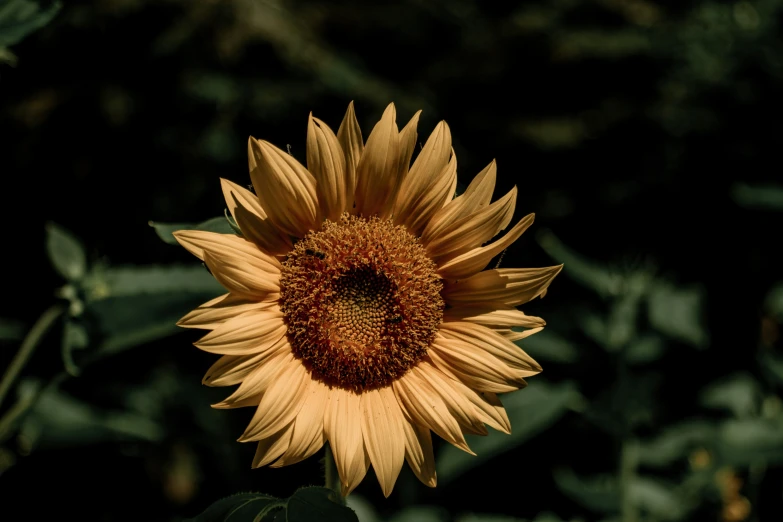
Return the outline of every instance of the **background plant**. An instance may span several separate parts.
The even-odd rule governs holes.
[[[392,497],[385,501],[371,480],[361,485],[349,501],[362,521],[581,520],[776,520],[783,509],[783,356],[779,331],[783,316],[783,255],[777,245],[783,197],[778,173],[783,1],[552,0],[507,5],[470,0],[389,2],[113,0],[66,2],[1,0],[0,10],[0,125],[3,143],[4,298],[0,306],[0,496],[10,513],[22,508],[33,519],[57,514],[91,520],[175,520],[203,513],[216,500],[238,492],[264,492],[249,505],[264,509],[285,498],[276,516],[319,490],[294,493],[302,485],[321,483],[317,458],[281,470],[248,470],[253,448],[236,443],[247,415],[208,409],[222,394],[199,384],[210,359],[191,347],[192,335],[177,331],[174,320],[220,291],[204,268],[161,239],[184,222],[226,227],[217,177],[247,183],[246,137],[260,134],[304,157],[303,121],[310,110],[335,125],[351,98],[365,128],[393,100],[403,120],[422,107],[422,133],[443,117],[453,130],[463,181],[497,157],[499,194],[519,185],[519,213],[537,212],[537,224],[501,261],[509,267],[565,263],[564,276],[524,311],[548,318],[548,328],[521,343],[546,369],[526,390],[506,397],[514,431],[469,441],[479,456],[472,459],[444,445],[437,446],[439,486],[429,491],[405,471]]]

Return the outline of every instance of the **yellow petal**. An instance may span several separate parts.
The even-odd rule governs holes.
[[[356,170],[364,149],[364,145],[361,131],[355,115],[353,102],[350,102],[348,109],[342,122],[338,130],[337,137],[345,156],[346,169],[345,172],[345,185],[347,197],[345,211],[352,211],[354,200],[354,193],[356,185]]]
[[[268,218],[257,196],[245,188],[228,180],[221,178],[221,182],[224,196],[228,208],[242,232],[243,236],[257,245],[266,252],[272,255],[284,255],[292,249],[292,243],[289,237],[282,233],[278,229]]]
[[[264,309],[276,306],[278,295],[272,294],[273,300],[266,300],[262,301],[250,300],[244,297],[225,294],[194,309],[177,322],[178,326],[186,328],[214,329],[224,322],[237,316],[249,311]]]
[[[428,139],[410,170],[404,177],[398,194],[394,212],[396,223],[405,225],[416,234],[428,223],[433,214],[441,208],[454,193],[448,192],[452,184],[452,179],[456,179],[456,160],[451,147],[451,135],[447,124],[442,120],[436,127]],[[450,155],[454,161],[454,170],[448,168]]]
[[[415,372],[409,372],[392,383],[395,395],[407,414],[413,422],[430,429],[448,442],[468,453],[474,454],[468,447],[459,424],[449,411],[440,396],[428,382],[421,380]]]
[[[368,138],[365,149],[357,167],[357,182],[355,194],[356,212],[366,217],[377,215],[382,219],[387,218],[392,210],[399,186],[400,177],[399,168],[399,136],[396,120],[396,112],[393,103],[386,108],[381,119],[374,127]]]
[[[410,373],[417,375],[421,380],[429,384],[434,391],[446,406],[449,412],[456,420],[464,432],[480,435],[487,435],[487,431],[480,416],[473,406],[452,384],[454,380],[444,374],[435,367],[429,364],[425,365],[420,364],[412,369]]]
[[[482,247],[476,248],[454,258],[440,266],[438,273],[445,279],[460,279],[468,277],[484,269],[491,260],[494,257],[501,252],[519,238],[524,231],[533,223],[534,214],[529,214],[516,225],[504,236],[500,239],[488,245]]]
[[[269,464],[281,456],[288,448],[294,425],[293,422],[287,426],[264,440],[259,441],[252,465],[252,468],[257,468]]]
[[[266,141],[250,138],[249,143],[250,153],[254,155],[257,166],[250,174],[257,195],[270,220],[284,233],[300,238],[316,226],[317,208],[317,198],[314,178],[295,158]]]
[[[432,236],[425,245],[428,252],[435,262],[440,264],[481,245],[493,238],[496,234],[507,226],[513,216],[517,193],[516,186],[504,196],[504,197],[488,206],[444,228],[439,234]]]
[[[500,333],[506,339],[512,342],[518,341],[526,338],[530,336],[543,330],[543,327],[538,327],[523,331],[519,332],[513,331]]]
[[[220,257],[205,251],[204,256],[204,263],[218,282],[225,288],[235,295],[257,300],[269,300],[279,295],[279,272],[265,271],[258,259],[234,257]]]
[[[314,380],[310,380],[309,385],[304,397],[304,403],[294,422],[294,428],[288,449],[282,457],[270,467],[278,467],[285,466],[299,462],[316,453],[323,445],[325,441],[324,434],[324,408],[329,396],[329,389],[323,384]]]
[[[243,238],[233,234],[223,234],[214,232],[195,230],[180,230],[172,233],[176,240],[187,250],[203,261],[207,253],[220,260],[227,260],[237,258],[241,261],[257,265],[260,270],[272,273],[279,273],[282,266],[277,259],[259,250],[255,244]]]
[[[422,196],[409,208],[398,216],[408,216],[404,223],[414,234],[419,235],[421,231],[430,221],[433,215],[439,211],[453,196],[456,187],[457,177],[457,159],[452,148],[451,158]]]
[[[227,321],[207,334],[194,344],[199,348],[207,352],[225,355],[247,355],[262,352],[282,338],[286,331],[286,326],[283,320],[283,315],[278,306],[277,305],[268,308],[248,311]]]
[[[433,363],[444,373],[467,384],[478,391],[485,391],[495,393],[503,393],[516,390],[525,386],[524,372],[520,370],[515,370],[491,355],[463,341],[454,339],[446,339],[438,333],[430,348],[428,354]]]
[[[316,190],[319,208],[322,217],[336,222],[348,206],[347,200],[353,200],[353,192],[349,193],[346,187],[346,162],[344,154],[337,137],[323,121],[313,117],[311,112],[308,122],[307,137],[307,168],[316,180]]]
[[[422,111],[418,110],[405,127],[400,131],[399,136],[400,149],[398,171],[400,176],[400,180],[404,180],[409,171],[410,163],[415,148],[417,136],[417,125]]]
[[[455,307],[466,304],[493,302],[499,302],[509,306],[517,306],[525,303],[542,294],[548,287],[554,278],[561,270],[563,265],[538,268],[496,269],[483,271],[466,279],[455,282],[446,282],[442,294],[446,303]]]
[[[360,417],[361,407],[360,396],[350,391],[338,388],[330,389],[329,401],[326,405],[324,416],[324,430],[329,441],[344,491],[344,496],[355,488],[365,476],[367,469]]]
[[[209,386],[228,386],[241,383],[257,366],[259,361],[264,360],[267,356],[266,351],[259,354],[245,355],[238,356],[236,355],[225,355],[220,357],[207,371],[202,380],[202,384]]]
[[[229,409],[245,407],[250,405],[258,406],[263,395],[280,374],[284,370],[290,366],[295,359],[290,351],[290,346],[284,338],[263,353],[264,359],[262,363],[255,366],[252,370],[241,382],[240,386],[228,397],[219,403],[213,404],[212,407],[216,409]]]
[[[309,374],[300,360],[294,360],[280,371],[278,379],[266,390],[247,429],[240,439],[240,442],[255,440],[261,440],[273,434],[292,421],[303,406],[303,400],[310,378]]]
[[[455,306],[445,309],[443,322],[466,321],[491,327],[497,326],[508,327],[516,326],[530,328],[536,328],[545,326],[545,322],[542,318],[527,315],[503,302],[491,302],[470,303],[465,306]]]
[[[437,482],[433,451],[430,430],[411,423],[406,421],[404,424],[405,438],[405,454],[406,460],[417,478],[424,484],[429,487],[435,487]]]
[[[525,371],[524,378],[541,372],[541,366],[521,348],[490,329],[482,325],[459,321],[457,322],[445,322],[440,325],[439,334],[448,339],[457,339],[472,345],[477,349],[485,351],[510,366],[510,367]]]
[[[506,412],[502,404],[496,394],[488,392],[479,392],[475,391],[463,383],[459,380],[452,379],[450,383],[466,400],[470,401],[478,415],[481,416],[483,422],[497,430],[507,434],[511,432],[511,424]]]
[[[388,497],[391,493],[402,466],[405,452],[404,425],[405,420],[399,405],[391,387],[365,391],[361,396],[361,411],[363,440],[371,462],[382,489],[384,496]]]
[[[496,164],[494,160],[475,177],[463,194],[449,201],[433,215],[422,232],[422,243],[426,244],[444,229],[456,221],[485,207],[490,203],[496,180]]]

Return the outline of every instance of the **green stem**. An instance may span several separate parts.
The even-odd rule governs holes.
[[[325,486],[334,492],[333,499],[341,505],[345,505],[345,499],[342,495],[341,490],[341,484],[339,475],[334,457],[331,451],[330,444],[325,444],[324,466],[325,482]]]
[[[42,314],[25,337],[18,351],[6,370],[0,382],[0,406],[12,385],[40,342],[48,331],[55,323],[65,310],[65,305],[59,304],[51,307]]]
[[[621,510],[621,520],[624,522],[638,522],[639,516],[633,496],[633,490],[638,464],[638,446],[635,440],[631,439],[623,440],[621,451],[620,474]]]

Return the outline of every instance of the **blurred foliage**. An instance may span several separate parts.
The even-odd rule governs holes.
[[[783,258],[775,238],[783,223],[783,183],[777,171],[783,73],[783,0],[554,0],[504,4],[467,0],[358,3],[345,0],[238,0],[216,1],[88,0],[73,2],[0,0],[0,125],[3,135],[5,281],[0,313],[0,494],[8,511],[23,509],[30,519],[49,518],[56,503],[58,516],[95,520],[223,520],[236,507],[234,519],[330,519],[306,509],[337,509],[321,488],[295,489],[322,481],[318,457],[284,469],[249,470],[254,448],[236,443],[248,413],[211,410],[228,392],[200,386],[201,375],[213,360],[191,347],[192,332],[178,332],[175,322],[189,309],[223,292],[207,271],[175,244],[171,232],[184,228],[236,232],[221,200],[219,176],[247,185],[246,136],[268,139],[304,160],[305,120],[309,110],[336,127],[351,98],[365,131],[389,101],[396,101],[401,120],[421,108],[420,142],[440,117],[449,120],[459,161],[461,187],[496,154],[499,166],[497,194],[519,185],[518,213],[537,212],[538,223],[498,261],[504,266],[566,265],[545,299],[524,305],[525,312],[547,318],[547,329],[518,343],[546,368],[525,390],[504,396],[513,433],[468,438],[477,458],[436,441],[438,488],[426,490],[406,468],[388,501],[369,475],[347,502],[361,522],[641,521],[696,520],[730,522],[778,520],[783,512]],[[334,516],[349,521],[354,515],[340,508]]]

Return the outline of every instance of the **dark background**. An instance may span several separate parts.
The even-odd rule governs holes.
[[[438,489],[423,488],[406,469],[390,499],[384,500],[371,472],[355,494],[373,505],[380,520],[461,520],[465,513],[500,513],[524,519],[583,520],[776,520],[783,511],[783,356],[777,334],[783,315],[780,238],[783,204],[780,165],[783,78],[780,0],[739,1],[559,0],[512,3],[459,0],[429,2],[99,0],[64,3],[51,22],[10,46],[0,70],[0,112],[3,240],[2,365],[11,361],[24,334],[47,307],[62,301],[54,292],[65,284],[45,246],[53,222],[70,231],[83,244],[93,275],[72,284],[79,297],[41,342],[0,408],[7,416],[24,384],[42,392],[5,430],[0,458],[0,500],[30,520],[52,516],[99,520],[168,520],[195,515],[221,496],[250,489],[288,497],[298,485],[321,483],[318,458],[280,470],[249,470],[254,448],[235,443],[251,413],[208,409],[230,392],[201,387],[199,378],[215,358],[192,347],[196,334],[165,327],[213,291],[187,287],[197,263],[182,249],[163,242],[147,222],[195,223],[223,214],[220,176],[247,185],[246,140],[249,135],[286,147],[303,162],[308,112],[337,128],[352,99],[365,137],[389,101],[396,102],[400,128],[420,108],[419,142],[444,118],[452,129],[461,187],[495,157],[498,163],[497,197],[518,186],[516,219],[535,211],[537,223],[505,254],[503,266],[567,265],[544,299],[522,308],[549,321],[546,332],[521,343],[546,369],[519,395],[532,394],[513,427],[524,434],[452,478],[441,471]],[[132,267],[153,289],[104,302],[95,282],[114,267]],[[84,329],[90,338],[75,356],[80,375],[63,374],[62,337],[69,321]],[[159,297],[151,264],[181,270],[186,282]],[[125,339],[123,349],[100,351],[111,336]],[[170,316],[157,330],[133,329]],[[432,512],[404,512],[412,505],[436,506]],[[675,448],[656,457],[655,442]],[[48,10],[52,4],[13,0]],[[628,492],[639,476],[641,493]]]

